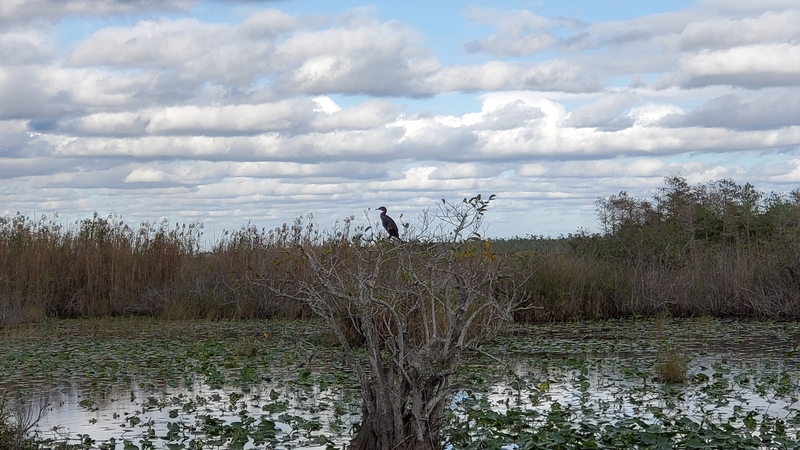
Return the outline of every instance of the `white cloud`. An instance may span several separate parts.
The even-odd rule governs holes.
[[[775,44],[759,44],[735,47],[721,50],[704,50],[681,59],[678,71],[674,78],[675,82],[687,87],[700,86],[711,84],[729,84],[755,88],[767,86],[800,86],[800,45],[789,43],[777,43]]]
[[[155,3],[150,0],[72,0],[68,1],[56,0],[5,0],[0,3],[0,23],[49,18],[57,18],[67,15],[93,15],[97,16],[141,12],[155,9],[163,11],[178,11],[187,9],[195,2],[191,0],[163,0]]]
[[[81,135],[98,136],[138,136],[145,132],[147,123],[147,119],[143,117],[141,112],[135,111],[127,111],[125,112],[106,112],[90,114],[72,119],[67,119],[61,122],[59,126],[62,130]]]
[[[663,119],[670,116],[683,114],[683,110],[679,107],[671,104],[652,103],[648,103],[643,105],[631,108],[628,115],[633,119],[635,125],[646,127],[656,125]]]
[[[293,31],[300,28],[303,24],[303,21],[294,15],[288,14],[276,9],[269,9],[262,11],[256,12],[246,18],[242,24],[241,28],[241,32],[251,39],[270,39]]]
[[[576,127],[595,127],[606,130],[615,130],[629,127],[633,124],[633,120],[625,114],[626,110],[641,99],[636,93],[627,91],[628,92],[615,92],[601,97],[593,103],[578,108],[571,112],[565,121],[565,126]]]
[[[324,107],[327,114],[321,114],[317,116],[313,122],[314,128],[321,131],[346,130],[366,130],[375,128],[379,128],[393,121],[398,117],[399,113],[391,102],[387,100],[372,100],[344,109],[334,109],[330,106]]]
[[[787,183],[800,183],[800,159],[796,158],[785,162],[778,170],[773,172],[771,178],[778,182]]]
[[[226,9],[226,16],[209,20],[194,16],[188,2],[65,1],[0,2],[0,168],[0,203],[14,210],[118,211],[139,217],[177,216],[207,222],[207,227],[239,225],[244,218],[285,221],[308,211],[355,214],[381,203],[409,216],[442,197],[459,199],[476,193],[499,194],[497,216],[505,234],[537,231],[513,229],[515,217],[534,219],[562,233],[593,224],[593,199],[624,190],[644,197],[670,173],[680,173],[693,183],[727,176],[775,190],[796,183],[800,148],[800,19],[796,2],[701,2],[683,10],[590,24],[568,17],[544,17],[538,7],[520,11],[467,8],[468,25],[461,23],[461,10],[436,17],[437,26],[393,20],[379,4],[326,16],[270,3],[270,10],[255,2]],[[444,38],[441,27],[454,27]]]
[[[268,40],[243,38],[236,27],[224,24],[204,23],[192,18],[172,20],[161,19],[141,21],[132,26],[103,28],[78,44],[69,58],[69,63],[74,66],[109,66],[134,69],[171,69],[178,79],[188,82],[201,82],[209,79],[226,83],[250,83],[257,75],[273,73],[281,68],[281,62],[274,58],[274,44]]]
[[[717,18],[689,23],[682,31],[678,42],[681,50],[697,50],[720,49],[749,45],[789,42],[800,37],[800,11],[794,10],[765,12],[758,17],[748,17],[736,19],[726,18]]]
[[[492,54],[516,57],[532,55],[547,50],[559,41],[551,32],[550,28],[567,23],[566,20],[554,20],[538,15],[526,10],[517,10],[500,13],[490,9],[470,7],[466,11],[465,16],[469,19],[479,23],[487,23],[495,25],[499,31],[483,39],[470,41],[465,44],[465,50],[470,53],[485,52]]]
[[[726,0],[698,0],[698,8],[705,10],[712,10],[720,14],[743,15],[758,14],[766,11],[775,10],[780,11],[793,9],[797,9],[797,3],[793,0],[762,0],[758,2],[733,2]]]
[[[123,180],[127,183],[149,183],[165,181],[171,177],[166,173],[162,171],[149,168],[136,168]]]
[[[322,95],[314,97],[312,100],[319,106],[314,110],[324,112],[330,114],[337,112],[341,110],[341,108],[333,99],[328,96]]]
[[[0,59],[4,64],[9,66],[25,64],[32,64],[49,58],[54,50],[54,46],[46,33],[40,30],[31,30],[29,29],[17,30],[12,29],[5,32],[0,32]]]
[[[395,21],[380,23],[359,16],[341,26],[318,30],[301,31],[288,38],[276,48],[276,52],[293,66],[279,83],[281,88],[311,93],[338,92],[382,95],[402,92],[427,94],[434,93],[419,83],[421,79],[439,68],[439,63],[432,53],[419,44],[420,37],[414,29]]]
[[[800,91],[787,92],[782,90],[761,90],[756,93],[744,96],[737,94],[726,94],[712,99],[688,112],[676,111],[666,116],[660,123],[669,126],[678,127],[693,126],[716,127],[743,130],[774,129],[796,125],[800,116]]]
[[[171,107],[151,113],[146,130],[148,134],[254,134],[273,131],[285,131],[303,127],[315,117],[315,104],[311,99],[297,98],[268,104],[209,106],[187,106]]]
[[[594,72],[565,61],[551,60],[540,63],[526,63],[490,62],[472,66],[457,66],[445,67],[430,76],[429,83],[439,91],[447,92],[458,91],[485,91],[508,90],[558,91],[567,92],[588,92],[600,90],[602,87]]]
[[[500,165],[489,165],[485,163],[460,163],[458,164],[452,164],[440,165],[428,175],[430,179],[450,180],[455,179],[472,179],[496,177],[503,172],[504,166]]]
[[[52,96],[54,92],[47,92],[42,84],[40,72],[34,68],[28,67],[0,67],[0,119],[17,119],[38,116],[44,116],[54,113],[53,108],[46,105],[48,98]]]
[[[515,173],[521,177],[531,177],[541,180],[559,180],[563,179],[578,180],[593,180],[599,186],[614,186],[614,179],[620,187],[619,180],[626,180],[625,185],[636,187],[644,186],[649,187],[658,184],[666,175],[674,173],[691,174],[707,170],[703,163],[682,163],[668,162],[663,159],[651,158],[614,158],[609,159],[556,162],[545,164],[532,163],[521,166]],[[604,194],[609,195],[617,193],[612,191]]]

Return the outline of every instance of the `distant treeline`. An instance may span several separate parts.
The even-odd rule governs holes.
[[[691,187],[681,176],[671,176],[651,199],[636,199],[624,192],[597,200],[597,214],[602,233],[579,232],[558,238],[528,237],[489,241],[493,252],[507,259],[508,276],[516,278],[527,299],[515,317],[522,322],[660,315],[800,319],[800,190],[784,193],[761,193],[752,186],[725,179]],[[223,234],[210,251],[201,251],[202,225],[144,221],[133,229],[115,216],[95,216],[66,226],[53,217],[30,218],[20,215],[0,218],[0,325],[56,317],[76,317],[118,315],[149,315],[177,319],[200,318],[223,319],[279,317],[298,318],[312,315],[305,305],[269,294],[257,281],[276,273],[297,236],[310,234],[301,220],[270,231],[250,225]],[[324,236],[336,238],[336,230]]]
[[[750,183],[740,185],[728,179],[692,186],[681,176],[670,176],[650,199],[636,199],[624,192],[596,201],[601,233],[578,232],[565,237],[552,251],[538,251],[532,266],[536,271],[534,279],[528,285],[532,296],[531,305],[543,307],[520,312],[521,318],[538,320],[598,317],[647,316],[666,313],[676,316],[706,316],[784,319],[800,319],[800,190],[784,193],[765,193],[757,191]]]

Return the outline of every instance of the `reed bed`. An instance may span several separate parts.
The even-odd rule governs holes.
[[[795,320],[800,318],[800,191],[783,195],[758,193],[750,185],[740,186],[728,180],[704,186],[690,186],[679,178],[670,178],[652,201],[632,199],[625,192],[598,201],[598,216],[605,232],[594,234],[582,232],[556,238],[528,237],[486,241],[494,255],[505,258],[507,274],[527,300],[515,314],[516,321],[533,322],[656,316],[666,313],[674,317],[705,316]],[[269,231],[250,224],[223,233],[208,251],[201,248],[203,226],[199,223],[142,222],[132,227],[114,216],[95,216],[65,225],[56,216],[28,217],[22,215],[0,217],[0,325],[57,318],[140,315],[175,319],[204,319],[304,318],[312,313],[303,303],[271,294],[259,280],[285,278],[287,263],[302,277],[303,261],[292,261],[288,250],[298,245],[325,245],[328,240],[345,240],[351,245],[375,245],[375,240],[364,241],[364,229],[350,229],[350,222],[335,224],[332,230],[322,230],[308,217]],[[347,251],[348,245],[337,245],[330,248]]]

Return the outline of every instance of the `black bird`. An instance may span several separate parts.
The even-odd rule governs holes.
[[[396,238],[400,240],[398,227],[395,222],[391,217],[386,214],[387,210],[385,206],[382,206],[376,209],[381,211],[380,217],[382,225],[390,236]]]

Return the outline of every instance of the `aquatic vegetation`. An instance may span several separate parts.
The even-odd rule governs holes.
[[[473,384],[476,388],[459,396],[455,402],[450,439],[456,449],[499,448],[513,444],[522,449],[555,448],[800,448],[800,359],[797,354],[799,324],[793,323],[754,323],[700,319],[688,321],[621,321],[525,328],[493,347],[508,345],[510,354],[526,352],[537,358],[523,362],[521,357],[512,368],[513,376],[504,384]],[[666,383],[659,361],[675,357],[685,378],[681,384]],[[698,356],[689,361],[684,352]],[[665,350],[664,339],[670,340],[670,348]]]
[[[657,370],[660,380],[666,383],[683,383],[686,379],[686,373],[689,361],[689,357],[674,350],[661,350],[657,356]]]
[[[516,444],[521,449],[558,448],[726,448],[779,449],[800,448],[800,323],[725,321],[705,318],[690,320],[662,319],[516,326],[481,349],[457,375],[469,387],[457,393],[449,404],[445,435],[453,449],[501,448]],[[345,446],[360,421],[360,396],[353,376],[343,368],[340,351],[329,345],[329,337],[317,321],[176,321],[135,318],[106,319],[53,321],[7,328],[0,332],[0,392],[25,392],[33,403],[37,392],[50,392],[49,407],[28,442],[46,448],[146,449],[261,448],[331,449]],[[690,356],[682,383],[663,383],[658,367],[659,354],[666,349]]]

